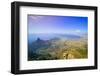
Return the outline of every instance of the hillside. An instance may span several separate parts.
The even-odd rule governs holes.
[[[73,39],[75,38],[71,39],[59,38],[55,38],[48,40],[43,40],[39,38],[37,38],[37,40],[33,42],[30,44],[29,43],[28,50],[28,60],[48,60],[63,59],[79,59],[85,58],[89,57],[87,56],[88,52],[87,47],[87,39],[85,38]]]

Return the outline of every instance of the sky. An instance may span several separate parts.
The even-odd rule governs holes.
[[[53,34],[51,33],[64,34],[82,34],[87,33],[88,29],[88,17],[84,17],[70,16],[54,16],[46,15],[48,16],[44,15],[28,15],[28,33],[30,34],[34,33],[32,34],[36,33],[34,34],[39,33],[47,33],[45,34],[49,33]]]

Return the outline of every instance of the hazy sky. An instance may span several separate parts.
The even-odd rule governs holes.
[[[29,34],[34,33],[57,33],[72,34],[76,34],[87,33],[88,29],[88,18],[86,17],[79,17],[75,16],[77,17],[73,16],[49,16],[35,15],[28,15],[28,32]]]

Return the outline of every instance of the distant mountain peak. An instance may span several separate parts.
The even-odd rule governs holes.
[[[43,40],[42,40],[38,37],[36,41],[37,42],[43,42]]]
[[[38,36],[37,41],[41,41],[41,40]]]

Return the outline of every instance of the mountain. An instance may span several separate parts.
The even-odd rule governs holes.
[[[37,38],[37,40],[33,42],[29,45],[29,49],[30,47],[32,52],[33,50],[33,52],[37,53],[39,49],[44,48],[48,48],[51,44],[47,39],[46,41],[39,38]]]
[[[63,35],[61,34],[57,35],[59,34],[47,35],[49,34],[45,35],[42,34],[41,36],[39,35],[36,36],[36,39],[32,39],[34,40],[30,42],[32,43],[28,43],[28,60],[52,60],[57,59],[61,59],[65,58],[63,56],[63,54],[67,53],[65,54],[69,53],[67,54],[72,54],[74,58],[86,58],[87,56],[87,39],[85,39],[85,37],[87,38],[87,36],[85,35],[80,36],[72,35]],[[46,37],[47,38],[48,36],[52,36],[52,38],[50,38],[46,39],[45,38]],[[45,36],[45,37],[42,37],[44,36]],[[68,58],[67,56],[66,58]]]

